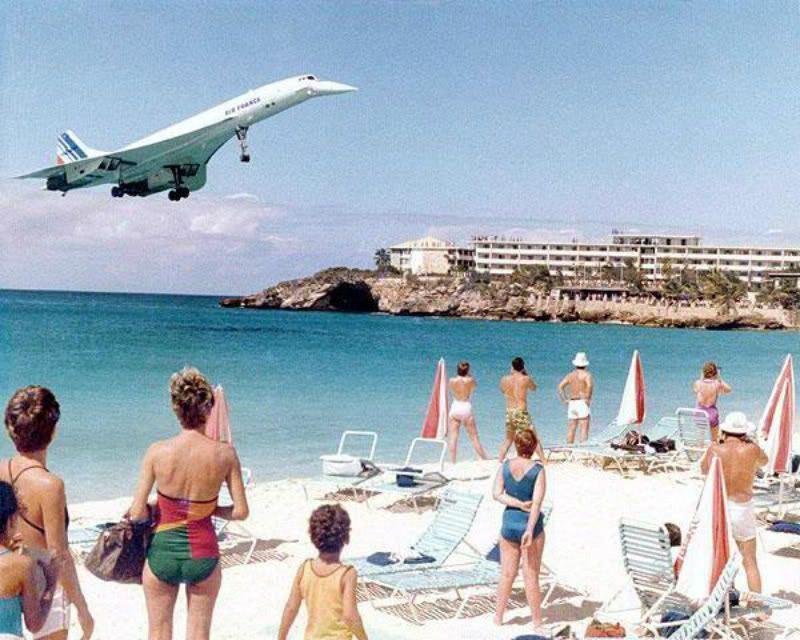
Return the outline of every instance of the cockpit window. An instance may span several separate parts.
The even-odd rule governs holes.
[[[306,77],[308,78],[306,79],[311,80],[316,80],[315,76],[311,75],[310,75]]]

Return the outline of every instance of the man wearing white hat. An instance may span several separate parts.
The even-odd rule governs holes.
[[[585,352],[578,352],[572,362],[575,368],[572,372],[565,376],[558,386],[558,394],[562,402],[567,405],[568,428],[567,443],[574,444],[576,428],[579,430],[579,440],[584,443],[588,438],[591,412],[590,407],[593,390],[593,381],[592,376],[588,371],[589,361]]]
[[[756,429],[743,412],[735,411],[727,415],[720,426],[722,437],[721,442],[711,444],[702,459],[701,466],[704,474],[709,471],[712,456],[716,456],[721,460],[728,502],[728,509],[733,537],[742,553],[743,565],[746,573],[749,591],[761,592],[761,578],[756,559],[756,523],[753,499],[753,486],[757,470],[768,462],[768,456],[750,436]]]

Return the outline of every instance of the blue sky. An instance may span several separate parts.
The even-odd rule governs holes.
[[[0,181],[0,287],[228,293],[251,292],[273,282],[334,264],[368,265],[374,248],[431,232],[461,242],[475,232],[520,233],[528,236],[602,238],[613,228],[701,233],[710,242],[800,245],[798,168],[800,157],[800,17],[797,2],[709,3],[669,2],[470,3],[428,2],[132,3],[32,2],[0,5],[0,174],[3,178],[52,164],[57,133],[71,127],[91,146],[112,149],[263,83],[306,72],[359,86],[358,94],[314,100],[251,129],[252,164],[240,165],[235,144],[223,148],[209,166],[209,186],[186,201],[171,204],[163,194],[146,199],[110,200],[106,187],[61,198],[32,182]]]

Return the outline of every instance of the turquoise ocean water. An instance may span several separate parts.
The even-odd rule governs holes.
[[[342,429],[371,429],[380,432],[378,460],[398,460],[419,431],[429,397],[436,360],[444,355],[451,373],[458,359],[470,359],[479,384],[474,402],[481,438],[493,453],[502,439],[504,403],[496,385],[513,355],[523,355],[540,388],[532,400],[532,413],[545,440],[560,439],[566,418],[554,390],[576,350],[587,350],[596,379],[595,425],[603,425],[615,416],[632,349],[641,349],[648,392],[648,417],[652,420],[693,402],[690,386],[705,358],[717,360],[736,392],[722,402],[722,410],[741,409],[756,418],[766,400],[785,353],[800,356],[800,335],[796,332],[719,332],[638,328],[624,326],[494,322],[323,313],[263,312],[219,308],[212,297],[0,291],[0,396],[3,406],[15,388],[34,383],[52,387],[62,405],[62,421],[49,465],[65,477],[71,502],[131,494],[141,456],[150,442],[174,434],[178,428],[169,406],[167,383],[170,373],[190,363],[226,388],[236,443],[244,464],[252,468],[257,480],[318,474],[318,455],[334,450]],[[10,441],[0,435],[0,458],[11,454]],[[462,438],[460,457],[473,456],[467,441]]]

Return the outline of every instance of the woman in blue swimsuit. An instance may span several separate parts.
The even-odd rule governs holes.
[[[522,559],[526,596],[531,610],[532,622],[536,631],[542,625],[541,606],[542,596],[539,583],[539,576],[545,539],[543,518],[541,508],[546,489],[545,474],[542,464],[531,460],[538,445],[538,438],[531,428],[517,431],[515,437],[516,457],[502,463],[496,477],[493,498],[506,506],[503,516],[499,543],[501,558],[501,574],[498,586],[495,624],[502,625],[507,603]]]
[[[14,552],[13,535],[16,518],[19,514],[19,507],[14,490],[9,483],[0,482],[0,638],[23,639],[22,621],[24,616],[25,626],[32,632],[38,631],[44,624],[52,602],[54,589],[57,583],[57,571],[52,562],[34,561],[31,557]],[[45,580],[45,588],[40,592],[34,572],[41,567]]]

